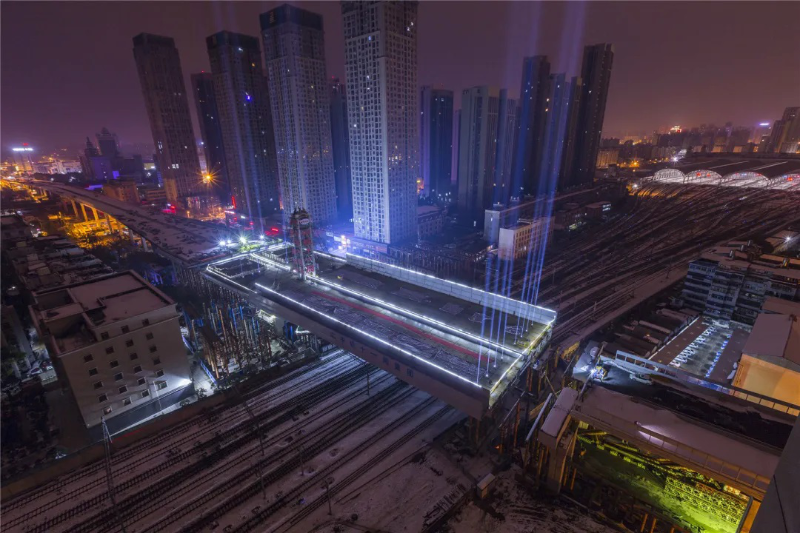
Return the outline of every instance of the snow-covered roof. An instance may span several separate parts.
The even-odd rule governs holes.
[[[764,357],[783,358],[800,365],[800,326],[795,318],[789,315],[761,313],[756,320],[754,327],[744,347],[743,353],[753,357]]]

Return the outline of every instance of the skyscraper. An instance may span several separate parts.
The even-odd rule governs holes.
[[[222,130],[213,81],[212,73],[201,72],[190,76],[202,138],[207,170],[209,177],[204,179],[220,197],[224,206],[230,202],[230,187],[225,158]]]
[[[323,24],[321,15],[285,4],[260,16],[267,71],[283,207],[287,215],[298,209],[305,209],[310,213],[315,224],[323,225],[336,219],[336,203],[330,117],[330,98],[326,73]]]
[[[417,158],[419,146],[418,128],[417,45],[417,2],[343,1],[342,7],[345,44],[345,58],[353,192],[354,225],[356,237],[389,244],[416,237],[416,182],[419,173]]]
[[[340,220],[349,221],[353,218],[352,189],[350,166],[350,147],[348,127],[346,85],[334,76],[329,83],[330,93],[332,142],[337,214]]]
[[[515,196],[523,192],[527,194],[536,194],[538,190],[539,172],[543,145],[546,102],[549,84],[550,64],[546,56],[524,57],[520,95],[520,111],[514,156],[511,188]]]
[[[133,50],[156,151],[156,164],[162,176],[168,200],[173,203],[178,203],[179,199],[203,193],[199,162],[190,115],[187,95],[178,51],[172,38],[142,33],[133,38]]]
[[[543,134],[543,148],[540,162],[538,190],[534,194],[545,195],[554,193],[558,188],[568,131],[569,111],[573,85],[566,81],[565,73],[550,74]]]
[[[420,92],[420,168],[425,194],[447,200],[447,193],[451,192],[453,129],[453,103],[454,95],[452,91],[423,85]]]
[[[119,150],[119,143],[117,135],[115,133],[111,133],[106,127],[103,127],[100,133],[95,134],[97,139],[100,152],[103,156],[110,158],[114,158],[120,155]]]
[[[482,86],[463,90],[461,101],[458,183],[458,217],[461,225],[472,227],[482,227],[484,219],[484,210],[492,205],[494,198],[494,186],[500,92],[497,88]]]
[[[584,51],[581,76],[583,82],[580,108],[578,112],[578,124],[575,143],[574,164],[571,171],[573,175],[572,181],[576,185],[587,186],[593,183],[604,118],[606,104],[614,54],[613,44],[597,44],[584,47]]]
[[[567,100],[566,121],[563,151],[561,161],[561,167],[558,179],[558,191],[562,192],[574,187],[578,184],[574,171],[575,165],[575,156],[579,125],[579,118],[583,96],[583,80],[579,77],[572,77],[568,87],[568,94],[564,96]]]
[[[226,31],[222,31],[206,38],[222,133],[226,165],[231,187],[231,199],[235,209],[240,213],[245,213],[252,219],[260,219],[256,229],[263,230],[263,218],[280,210],[280,200],[276,156],[269,98],[262,66],[258,38]]]
[[[795,153],[800,151],[800,107],[787,107],[784,111],[782,118],[774,122],[770,135],[766,143],[766,151],[773,153]]]
[[[497,141],[494,180],[495,191],[492,200],[492,204],[498,202],[507,203],[512,196],[519,196],[520,190],[512,191],[511,178],[513,164],[515,141],[518,127],[517,120],[519,112],[517,100],[509,98],[507,89],[501,89],[499,95]]]

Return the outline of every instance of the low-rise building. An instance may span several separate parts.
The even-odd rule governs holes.
[[[33,235],[31,226],[25,222],[21,216],[13,212],[9,214],[3,214],[0,218],[0,231],[2,232],[0,241],[3,249],[9,248],[18,241],[30,239]]]
[[[28,291],[32,293],[50,289],[69,284],[85,281],[112,273],[112,269],[67,238],[60,235],[49,236],[19,240],[3,252],[19,283]]]
[[[140,199],[138,189],[135,180],[120,179],[109,181],[103,185],[103,193],[108,196],[127,203],[140,204]]]
[[[779,301],[764,304],[768,309],[759,314],[743,349],[732,384],[739,388],[800,406],[800,323],[797,318],[800,314],[800,303]]]
[[[510,227],[500,228],[497,247],[497,254],[499,259],[504,260],[516,259],[527,256],[533,250],[542,246],[546,247],[550,240],[553,229],[550,218],[541,217],[534,220],[528,219],[520,219]]]
[[[770,256],[763,256],[758,248],[749,243],[735,241],[703,253],[700,258],[690,263],[683,290],[683,296],[688,306],[701,311],[708,315],[719,318],[733,320],[750,325],[754,324],[766,297],[771,296],[791,301],[800,301],[800,266],[787,259],[780,262],[772,261]]]
[[[150,187],[143,190],[145,201],[149,203],[161,203],[166,202],[166,189],[159,187]]]
[[[418,206],[417,212],[418,239],[422,240],[429,236],[438,235],[442,233],[444,229],[445,217],[445,209],[438,206]]]
[[[97,426],[105,416],[111,432],[120,430],[177,402],[192,392],[192,384],[186,348],[181,335],[178,312],[174,301],[148,283],[132,270],[36,294],[30,310],[36,329],[46,345],[62,387],[74,397],[87,428]]]

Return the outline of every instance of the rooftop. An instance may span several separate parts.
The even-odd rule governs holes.
[[[752,331],[743,349],[743,353],[750,356],[760,358],[779,358],[800,365],[800,324],[798,324],[796,316],[777,314],[761,313],[757,318]]]
[[[52,336],[60,356],[93,343],[97,337],[93,331],[111,324],[174,305],[173,301],[143,280],[139,275],[132,271],[128,271],[40,293],[35,296],[35,302],[31,309],[34,317],[43,333]]]

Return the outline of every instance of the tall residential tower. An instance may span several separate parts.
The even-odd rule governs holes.
[[[329,87],[330,92],[332,143],[337,211],[339,219],[345,221],[350,221],[353,217],[352,188],[350,165],[350,145],[348,127],[347,104],[347,96],[346,85],[336,77],[330,79]]]
[[[142,33],[133,38],[134,55],[156,151],[156,164],[163,178],[167,199],[174,204],[181,199],[203,193],[199,161],[192,126],[187,95],[178,51],[172,38]]]
[[[203,72],[191,75],[191,81],[201,133],[206,162],[207,174],[203,179],[204,183],[217,193],[225,206],[231,201],[230,194],[230,185],[226,167],[222,130],[214,87],[212,73]]]
[[[453,134],[453,110],[454,96],[453,91],[423,85],[420,92],[420,168],[425,194],[448,202],[451,191]]]
[[[268,79],[283,208],[287,216],[298,209],[306,209],[310,214],[315,224],[323,225],[336,219],[336,206],[334,172],[331,143],[330,104],[326,75],[323,23],[321,15],[285,4],[263,14],[260,18]]]
[[[280,201],[274,137],[268,91],[262,69],[261,55],[257,37],[223,31],[208,37],[206,41],[213,77],[213,81],[222,131],[227,171],[230,179],[232,202],[237,211],[259,221],[256,229],[261,230],[263,218],[280,210]]]
[[[463,90],[461,101],[458,182],[458,217],[461,225],[476,228],[484,223],[484,210],[492,206],[495,199],[495,168],[497,153],[500,91],[495,87],[482,86]]]
[[[343,1],[342,8],[345,43],[345,59],[353,193],[354,225],[356,237],[380,243],[394,243],[416,237],[416,181],[419,174],[417,158],[419,146],[418,124],[417,49],[417,2]]]
[[[581,77],[583,82],[580,106],[578,113],[578,127],[576,132],[574,162],[572,169],[572,181],[575,185],[590,186],[593,182],[603,125],[614,54],[613,44],[597,44],[585,47],[582,66]]]

